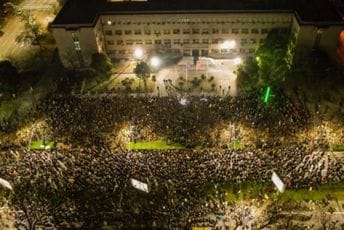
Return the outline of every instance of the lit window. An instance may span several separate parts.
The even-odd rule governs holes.
[[[74,46],[76,51],[81,51],[81,49],[80,42],[78,41],[74,41]]]

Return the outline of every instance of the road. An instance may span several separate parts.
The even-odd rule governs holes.
[[[33,46],[26,44],[20,43],[19,45],[16,41],[17,36],[24,30],[24,26],[20,19],[20,16],[14,15],[7,18],[7,22],[5,26],[1,30],[5,33],[0,39],[0,59],[4,59],[17,57],[34,48]],[[38,23],[43,26],[42,28],[46,29],[49,22],[53,20],[54,16],[54,7],[58,5],[56,0],[25,0],[15,8],[20,9],[23,11],[28,11],[36,18]]]

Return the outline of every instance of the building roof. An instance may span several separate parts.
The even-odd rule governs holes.
[[[296,12],[301,23],[336,23],[341,24],[343,20],[332,5],[326,0],[159,0],[137,1],[113,2],[109,2],[106,0],[69,0],[60,11],[53,22],[51,26],[68,25],[89,25],[94,24],[99,14],[119,13],[124,14],[164,13],[171,13],[178,12],[182,13],[215,12],[244,12],[242,11],[266,12],[277,11]]]

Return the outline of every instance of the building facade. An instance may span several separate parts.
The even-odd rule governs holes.
[[[272,29],[277,29],[286,33],[291,30],[296,53],[308,52],[314,48],[322,49],[331,57],[335,56],[339,35],[343,27],[343,23],[341,18],[326,0],[320,10],[321,14],[309,14],[308,10],[300,9],[298,3],[290,4],[293,0],[272,4],[273,0],[266,0],[264,6],[252,0],[242,0],[235,4],[225,0],[219,0],[212,3],[204,0],[186,0],[182,3],[178,0],[171,0],[169,7],[166,1],[161,0],[133,1],[120,1],[92,0],[85,2],[78,0],[70,0],[62,9],[53,22],[51,28],[57,44],[62,61],[66,65],[89,65],[93,53],[105,52],[112,59],[130,59],[134,57],[134,50],[141,49],[147,56],[153,53],[172,53],[187,56],[193,55],[206,56],[217,58],[229,58],[242,57],[253,54]],[[81,6],[89,7],[78,16],[75,10]]]

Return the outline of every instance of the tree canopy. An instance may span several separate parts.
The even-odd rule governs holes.
[[[9,90],[10,91],[15,89],[18,85],[18,79],[19,75],[17,69],[10,61],[6,60],[2,61],[0,61],[0,85],[1,89],[5,91]]]
[[[108,57],[103,53],[96,53],[92,55],[92,61],[90,66],[98,72],[104,75],[108,75],[112,68],[112,65]]]
[[[270,32],[262,45],[258,49],[253,57],[248,57],[246,61],[238,69],[238,78],[237,80],[239,88],[243,90],[248,90],[256,88],[264,87],[268,85],[275,85],[283,82],[288,75],[291,67],[291,58],[290,53],[288,49],[290,34],[285,32],[278,29],[275,29]]]
[[[137,63],[137,64],[134,70],[135,75],[140,79],[144,81],[145,90],[146,88],[147,90],[147,85],[146,81],[148,77],[149,78],[151,71],[150,67],[149,66],[146,62],[140,61],[142,62]]]

